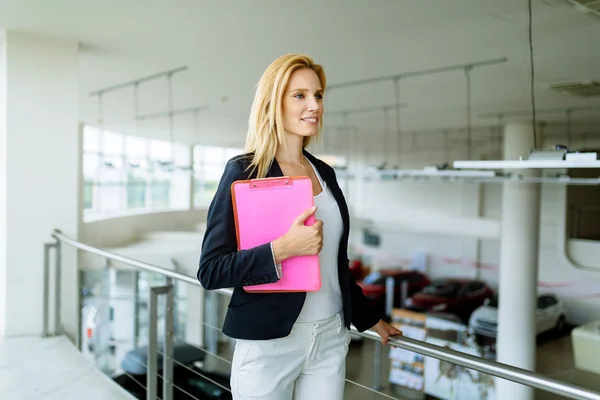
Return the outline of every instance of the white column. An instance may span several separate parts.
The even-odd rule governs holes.
[[[78,45],[75,41],[44,37],[22,32],[0,31],[0,336],[40,334],[42,330],[43,290],[43,243],[52,241],[50,234],[56,228],[73,237],[77,236],[79,195],[78,164]],[[62,294],[62,317],[67,332],[74,336],[77,332],[77,275],[75,251],[63,245]]]
[[[502,224],[500,252],[499,289],[499,307],[497,347],[497,361],[509,364],[530,370],[535,370],[536,349],[536,336],[535,329],[538,264],[539,213],[540,207],[540,184],[504,182],[503,186],[502,199]],[[504,142],[504,159],[526,158],[533,147],[533,131],[531,123],[510,123],[505,127]],[[501,379],[496,379],[497,399],[534,399],[533,389]],[[528,176],[539,174],[538,170],[523,170],[518,172]]]

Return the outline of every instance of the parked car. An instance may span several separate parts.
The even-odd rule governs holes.
[[[365,296],[369,299],[373,306],[382,311],[385,311],[386,291],[386,281],[388,277],[394,277],[394,307],[402,307],[401,297],[402,295],[402,282],[408,282],[407,296],[410,296],[418,292],[430,284],[429,278],[424,274],[420,272],[412,270],[391,270],[381,270],[373,272],[358,283],[361,287]]]
[[[553,330],[562,333],[566,327],[566,321],[564,304],[555,294],[548,293],[538,295],[536,314],[536,332],[539,334]],[[498,297],[495,296],[491,299],[486,301],[483,306],[474,311],[470,318],[469,327],[475,334],[495,338],[497,334],[498,320]]]
[[[210,371],[205,371],[197,366],[205,359],[205,352],[194,346],[181,342],[174,345],[173,352],[173,400],[231,400],[232,396],[230,392],[230,378],[229,373]],[[127,353],[122,362],[121,367],[125,373],[114,377],[113,380],[139,400],[145,400],[147,396],[146,386],[147,378],[147,347],[140,347]],[[163,384],[162,375],[162,356],[159,352],[157,356],[157,372],[156,384],[158,398],[162,399],[162,388]],[[162,344],[157,347],[162,350]]]
[[[90,353],[94,353],[95,351],[98,333],[98,330],[102,322],[100,317],[98,308],[93,305],[86,305],[82,311],[85,320],[84,324],[85,328],[85,334],[83,339],[87,344],[87,348]],[[108,327],[110,334],[108,349],[111,355],[115,355],[117,345],[113,334],[114,330],[114,308],[109,306]]]
[[[354,259],[349,262],[349,267],[350,273],[354,278],[357,282],[362,280],[364,279],[366,274],[367,274],[367,270],[360,259]]]
[[[482,305],[486,299],[493,297],[494,291],[484,282],[476,280],[449,278],[451,279],[439,280],[428,286],[408,299],[405,305],[408,309],[424,312],[439,312],[451,314],[458,316],[466,325],[473,311]]]

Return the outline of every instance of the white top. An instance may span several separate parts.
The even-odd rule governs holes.
[[[321,193],[314,197],[314,201],[317,206],[315,217],[323,222],[323,247],[319,255],[321,279],[321,289],[315,292],[308,292],[302,310],[296,322],[314,322],[330,318],[342,311],[343,305],[338,275],[338,252],[343,230],[343,223],[339,207],[335,199],[316,169],[311,163],[314,171],[323,189]]]

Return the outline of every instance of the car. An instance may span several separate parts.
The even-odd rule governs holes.
[[[206,354],[203,350],[184,342],[178,342],[173,345],[173,400],[231,400],[232,396],[230,392],[230,374],[216,371],[206,371],[198,366],[204,361]],[[147,396],[146,386],[147,378],[147,347],[140,347],[128,352],[121,363],[121,367],[124,373],[113,377],[114,381],[130,393],[134,397],[140,400],[145,400]],[[157,355],[157,375],[156,384],[158,398],[162,398],[163,376],[162,365],[162,355],[159,351]],[[162,344],[158,344],[158,349],[162,349]]]
[[[99,310],[95,305],[88,305],[83,308],[82,313],[84,316],[85,335],[83,336],[83,340],[87,345],[88,352],[93,354],[95,351],[99,327],[100,327],[102,322]],[[109,339],[108,348],[109,352],[113,357],[116,353],[117,344],[113,334],[114,328],[114,308],[109,306],[108,324],[107,328],[110,335]]]
[[[360,259],[354,259],[349,262],[349,267],[350,273],[354,278],[357,282],[363,280],[366,274],[367,274],[367,270]]]
[[[436,281],[419,292],[415,294],[406,300],[405,307],[413,311],[428,312],[438,312],[456,315],[466,326],[473,311],[484,304],[485,300],[493,297],[496,292],[484,282],[477,280],[467,279],[449,278]]]
[[[372,305],[382,312],[385,312],[386,292],[386,279],[391,276],[394,280],[394,307],[402,307],[402,282],[408,282],[407,292],[407,296],[410,296],[424,288],[431,283],[429,278],[424,274],[418,271],[412,270],[386,269],[373,272],[368,275],[361,281],[357,283],[362,289],[363,292]]]
[[[566,328],[566,316],[564,304],[556,294],[548,293],[542,293],[537,297],[536,320],[536,331],[537,335],[554,330],[561,334]],[[496,338],[498,325],[498,296],[494,296],[480,307],[474,311],[469,320],[469,328],[473,333],[487,337]]]

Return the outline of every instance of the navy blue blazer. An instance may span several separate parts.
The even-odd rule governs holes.
[[[246,172],[251,160],[250,153],[233,158],[228,161],[214,197],[208,209],[206,232],[204,237],[197,276],[203,287],[207,290],[226,288],[234,288],[223,327],[223,333],[232,338],[259,340],[282,338],[289,334],[304,304],[306,293],[247,293],[241,287],[277,281],[277,277],[270,242],[251,249],[238,251],[231,192],[231,185],[234,181],[255,178]],[[338,257],[338,273],[343,302],[343,313],[346,327],[350,327],[351,323],[361,332],[373,327],[382,316],[369,306],[366,298],[349,271],[349,263],[347,250],[350,225],[348,209],[334,171],[329,165],[304,151],[305,156],[312,162],[334,196],[339,206],[343,222],[343,234],[340,239]],[[266,177],[284,176],[277,162],[274,159]]]

